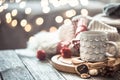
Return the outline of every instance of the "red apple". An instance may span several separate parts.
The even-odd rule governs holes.
[[[38,50],[37,52],[37,56],[36,57],[40,60],[45,60],[46,56],[46,54],[44,50]]]
[[[61,56],[64,58],[71,58],[72,54],[71,50],[67,47],[63,47],[61,50]]]

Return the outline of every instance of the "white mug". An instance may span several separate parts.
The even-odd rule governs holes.
[[[113,55],[111,56],[115,56],[117,54],[118,50],[117,44],[116,43],[112,41],[108,41],[107,34],[105,32],[95,31],[83,31],[85,32],[81,32],[80,35],[80,58],[85,61],[89,61],[93,62],[102,61],[106,60],[108,56],[106,55],[107,51],[106,50],[107,46],[105,45],[110,44],[111,44],[115,47],[116,51],[117,52]]]

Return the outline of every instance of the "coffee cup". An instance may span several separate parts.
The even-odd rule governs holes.
[[[80,35],[80,56],[81,60],[85,61],[96,62],[101,61],[105,61],[108,57],[109,56],[105,54],[108,54],[113,57],[117,54],[118,50],[117,44],[116,43],[112,41],[108,41],[108,38],[106,33],[105,32],[97,31],[83,31],[85,32],[81,32]],[[106,49],[107,49],[107,44],[112,44],[115,48],[115,52],[116,50],[115,54],[112,54],[108,53]]]

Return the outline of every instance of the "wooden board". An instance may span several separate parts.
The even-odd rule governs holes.
[[[67,80],[54,68],[53,67],[49,62],[48,60],[41,61],[34,56],[31,56],[36,54],[34,52],[32,53],[31,54],[29,50],[16,50],[16,52],[19,56],[23,62],[23,63],[29,71],[34,78],[34,80]]]
[[[61,71],[72,73],[77,73],[75,69],[75,66],[76,68],[79,64],[83,63],[88,66],[89,69],[98,69],[98,70],[107,66],[112,67],[116,68],[115,69],[115,71],[120,70],[120,58],[107,58],[109,59],[103,62],[93,62],[95,63],[89,62],[81,62],[77,64],[75,64],[73,63],[73,59],[76,59],[77,61],[78,57],[67,58],[63,58],[59,55],[54,55],[56,56],[53,56],[51,60],[52,60],[52,65],[57,69]]]
[[[25,67],[22,62],[16,54],[15,51],[11,50],[3,50],[1,51],[0,52],[0,77],[1,79],[0,80],[34,80],[30,73],[29,72]]]

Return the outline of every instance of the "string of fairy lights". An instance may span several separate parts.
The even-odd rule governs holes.
[[[20,15],[17,15],[21,13],[19,13],[19,9],[24,9],[24,14],[28,16],[31,16],[32,13],[34,13],[33,8],[29,6],[27,6],[27,2],[31,1],[29,0],[28,1],[26,0],[0,0],[0,13],[1,15],[4,11],[5,16],[3,17],[7,25],[8,24],[9,24],[11,28],[16,28],[19,23],[20,25],[25,31],[26,32],[31,32],[32,30],[34,25],[32,25],[32,24],[33,23],[37,25],[36,26],[41,26],[45,23],[43,22],[46,22],[44,18],[41,16],[39,16],[34,20],[33,21],[32,23],[27,20],[28,19],[24,18],[18,21],[16,18],[16,17]],[[87,0],[39,0],[41,1],[35,0],[38,1],[41,7],[41,14],[48,14],[56,9],[60,9],[62,7],[60,6],[68,5],[73,8],[71,9],[69,9],[63,12],[63,14],[68,18],[64,18],[64,16],[60,15],[55,16],[55,22],[59,24],[62,23],[66,24],[71,23],[70,17],[71,18],[76,15],[77,15],[76,10],[75,11],[74,7],[82,5],[83,6],[87,6],[89,1]],[[51,26],[49,26],[49,31],[52,32],[56,30],[57,30],[57,26],[55,25]],[[84,15],[88,15],[88,13],[87,9],[81,9],[80,13]],[[0,17],[0,24],[2,23],[2,19]],[[5,11],[9,8],[10,8],[12,9],[8,10],[8,12]],[[12,4],[16,4],[16,6],[15,6]],[[52,8],[56,8],[54,9],[52,11]],[[39,8],[38,9],[39,11]]]

